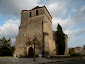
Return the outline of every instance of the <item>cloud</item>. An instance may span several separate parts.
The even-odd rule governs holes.
[[[85,46],[85,38],[84,40],[85,34],[84,36],[85,32],[85,29],[75,29],[77,30],[72,31],[74,30],[68,30],[70,31],[68,32],[69,36],[67,37],[69,38],[68,40],[69,42],[68,41],[68,46],[71,47],[81,46],[81,48],[84,44]],[[70,32],[70,35],[69,33],[69,32]]]
[[[70,38],[77,36],[79,36],[85,34],[85,28],[81,29],[72,30],[68,29],[70,30],[65,30],[64,32],[69,35]]]
[[[38,5],[39,0],[0,0],[0,14],[9,16],[10,15],[17,16],[15,17],[20,17],[21,10],[26,9],[28,10]]]
[[[66,2],[61,2],[63,1],[59,2],[55,1],[57,2],[51,2],[50,4],[46,5],[47,9],[48,9],[52,16],[53,17],[60,17],[64,16],[67,10],[66,4],[67,6]]]
[[[18,33],[18,28],[20,24],[20,20],[17,19],[17,20],[8,19],[10,20],[4,22],[6,23],[1,26],[0,27],[0,38],[4,37],[9,38],[11,38],[14,43],[14,41]]]
[[[84,5],[81,9],[76,12],[73,18],[75,23],[79,24],[77,25],[85,24],[85,7]]]
[[[63,30],[71,29],[74,25],[74,21],[73,23],[72,19],[68,18],[64,19],[58,18],[53,18],[52,20],[53,30],[55,31],[58,23],[62,26]]]
[[[53,17],[61,17],[62,16],[66,13],[67,9],[66,8],[68,0],[64,1],[64,0],[61,1],[57,0],[46,0],[48,1],[45,0],[46,4],[44,3],[40,4],[42,3],[39,2],[43,0],[23,0],[25,1],[21,0],[0,0],[0,14],[5,15],[12,17],[12,15],[16,17],[20,17],[21,10],[25,10],[25,9],[29,10],[35,7],[36,6],[40,5],[40,6],[44,5],[43,6],[45,5],[46,6]],[[54,2],[55,2],[55,3],[54,4]],[[47,3],[48,3],[48,4],[47,5]]]

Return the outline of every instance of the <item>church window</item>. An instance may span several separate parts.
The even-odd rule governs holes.
[[[31,17],[31,11],[29,16]]]
[[[36,15],[38,15],[38,10],[36,10]]]

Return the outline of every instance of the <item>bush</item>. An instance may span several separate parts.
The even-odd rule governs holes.
[[[71,56],[83,56],[81,54],[77,53],[73,54],[69,55]]]

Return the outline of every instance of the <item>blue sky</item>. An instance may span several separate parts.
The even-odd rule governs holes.
[[[52,26],[54,31],[56,31],[56,28],[58,23],[62,26],[64,33],[68,35],[68,47],[74,47],[81,46],[85,45],[85,24],[84,26],[85,22],[85,0],[0,0],[0,37],[2,37],[11,38],[12,42],[15,42],[16,37],[18,33],[18,28],[20,24],[21,15],[21,11],[26,9],[29,10],[37,6],[46,6],[48,10],[52,16]]]

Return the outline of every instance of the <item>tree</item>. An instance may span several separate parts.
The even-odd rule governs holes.
[[[36,36],[31,42],[28,37],[28,41],[27,45],[32,45],[30,46],[34,45],[34,60],[35,62],[35,57],[36,59],[35,54],[35,45],[37,45],[41,46],[41,43],[37,40]]]
[[[64,55],[65,47],[65,35],[62,30],[62,28],[58,23],[56,34],[57,32],[57,41],[56,41],[58,44],[58,54],[60,55]]]
[[[0,39],[0,40],[2,43],[1,42],[1,47],[6,47],[11,48],[11,40],[9,38],[8,40],[4,37]]]
[[[11,45],[11,40],[9,39],[7,39],[4,37],[0,39],[0,53],[1,51],[0,55],[3,56],[12,56],[12,52],[14,51],[14,47],[12,46]]]

